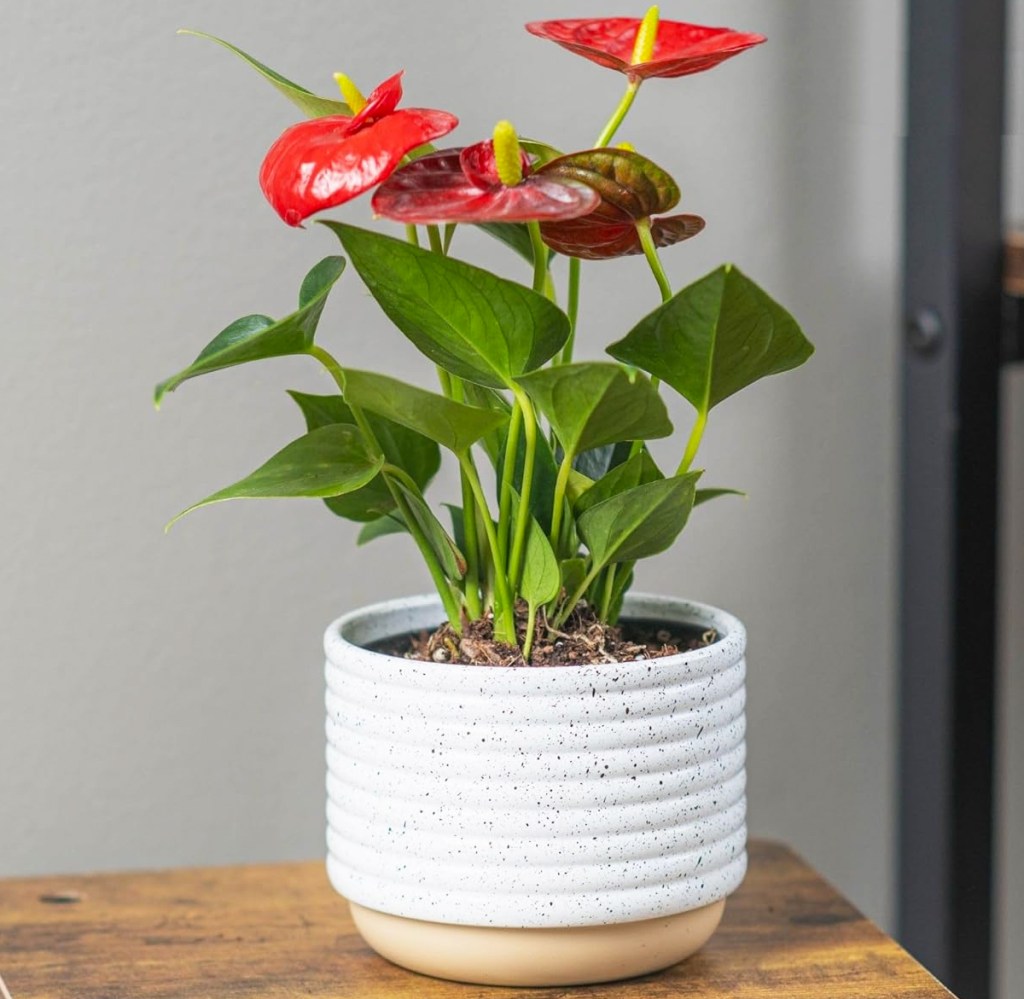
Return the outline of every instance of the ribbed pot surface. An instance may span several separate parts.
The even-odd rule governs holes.
[[[745,632],[738,619],[706,605],[634,594],[626,602],[625,616],[717,629],[720,639],[709,647],[663,659],[591,666],[502,668],[410,661],[365,650],[364,646],[389,636],[435,627],[443,616],[436,597],[391,601],[347,615],[331,625],[326,634],[328,805],[328,874],[339,893],[369,909],[417,919],[464,925],[533,928],[594,926],[674,915],[722,900],[738,886],[745,872]]]

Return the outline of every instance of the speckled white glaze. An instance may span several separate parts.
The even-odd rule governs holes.
[[[579,667],[501,668],[415,662],[368,651],[364,646],[391,636],[435,627],[443,616],[436,597],[407,598],[373,606],[342,617],[327,629],[328,874],[338,892],[367,908],[420,920],[494,927],[580,927],[641,920],[689,911],[723,899],[740,884],[746,869],[744,701],[745,630],[737,618],[709,606],[667,598],[631,594],[624,616],[713,627],[721,637],[710,647],[657,660]]]

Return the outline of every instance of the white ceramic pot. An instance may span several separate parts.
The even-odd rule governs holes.
[[[359,930],[377,951],[396,963],[428,974],[485,984],[564,985],[627,978],[672,965],[702,946],[718,924],[726,899],[745,874],[745,629],[735,617],[703,604],[631,594],[623,617],[715,628],[720,639],[711,646],[661,659],[576,667],[488,667],[411,661],[366,650],[366,646],[387,637],[436,627],[443,614],[435,596],[385,602],[344,616],[327,629],[328,874],[334,887],[350,901]]]

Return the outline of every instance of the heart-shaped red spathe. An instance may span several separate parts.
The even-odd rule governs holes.
[[[575,218],[591,211],[600,203],[600,195],[585,186],[531,173],[528,158],[523,156],[524,178],[519,184],[508,186],[501,183],[496,171],[492,140],[461,149],[443,150],[420,158],[396,172],[375,192],[371,206],[375,214],[407,224],[472,223],[487,222],[523,222]]]
[[[295,227],[316,212],[342,204],[376,185],[391,175],[410,151],[451,132],[459,120],[447,112],[429,109],[396,109],[402,93],[400,72],[387,80],[371,93],[364,108],[354,116],[337,115],[306,120],[288,128],[270,148],[260,169],[260,185],[269,202],[286,223]]]
[[[590,260],[601,260],[642,253],[643,249],[636,226],[636,221],[624,212],[609,205],[603,205],[589,215],[573,220],[543,223],[540,227],[543,241],[551,249],[566,256]],[[655,245],[663,248],[693,237],[703,230],[706,221],[698,215],[682,214],[651,220],[651,230]]]
[[[652,215],[672,210],[681,198],[678,186],[669,174],[652,161],[637,152],[613,147],[570,153],[549,162],[540,169],[539,174],[574,181],[592,188],[600,197],[600,203],[591,213],[575,219],[544,222],[540,226],[542,239],[548,247],[564,255],[591,260],[607,259],[643,252],[636,224],[649,222],[656,246],[665,247],[697,235],[705,226],[704,220],[696,215],[685,214],[651,219]]]
[[[659,22],[653,54],[649,60],[635,64],[630,63],[641,18],[616,18],[551,20],[527,23],[526,29],[534,35],[553,41],[569,50],[603,66],[620,71],[636,81],[654,77],[674,78],[711,69],[725,60],[765,41],[765,37],[759,34],[740,32],[730,28],[705,26],[675,21],[663,20]]]

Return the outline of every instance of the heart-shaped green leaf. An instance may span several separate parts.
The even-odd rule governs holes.
[[[577,518],[592,507],[618,494],[643,484],[665,478],[648,452],[644,449],[610,471],[579,496],[574,505],[574,511]]]
[[[357,537],[357,545],[362,546],[378,538],[407,532],[407,528],[399,513],[392,513],[364,524]]]
[[[248,476],[193,505],[178,515],[168,524],[168,528],[185,515],[201,507],[231,499],[300,497],[321,498],[334,497],[360,489],[375,477],[383,464],[383,458],[368,453],[356,426],[332,425],[320,428],[290,443]]]
[[[667,382],[703,415],[724,399],[761,378],[795,368],[808,359],[814,350],[791,315],[732,265],[725,265],[681,291],[638,323],[626,337],[608,347],[608,353],[619,360],[643,369]]]
[[[577,521],[577,527],[591,554],[592,562],[591,571],[611,563],[635,561],[658,553],[670,547],[685,525],[693,505],[696,484],[701,472],[695,471],[680,476],[652,481],[617,494],[587,510]]]
[[[388,317],[426,356],[456,376],[494,388],[511,387],[514,378],[540,367],[562,347],[569,334],[569,318],[547,299],[529,289],[453,258],[440,256],[394,238],[336,222],[325,222],[338,236],[365,283]]]
[[[282,94],[309,117],[313,118],[334,115],[352,116],[353,112],[347,104],[341,101],[319,97],[297,84],[291,81],[227,41],[200,31],[189,29],[180,29],[177,33],[191,35],[212,41],[238,56],[267,80]]]
[[[412,477],[422,492],[440,468],[440,452],[437,444],[423,435],[375,414],[367,414],[367,420],[384,454],[386,461],[401,468]],[[372,521],[395,510],[395,501],[386,481],[379,475],[360,490],[346,495],[325,500],[326,505],[337,515],[360,522]],[[290,393],[302,411],[309,431],[333,424],[354,424],[355,420],[350,409],[340,395],[321,396],[292,391]]]
[[[613,148],[604,148],[568,154],[551,161],[537,171],[539,175],[552,176],[562,181],[581,183],[598,192],[604,202],[635,220],[666,212],[675,206],[680,198],[679,188],[670,175],[647,158],[636,152]]]
[[[665,405],[648,379],[638,373],[632,377],[619,365],[605,363],[585,362],[543,369],[520,378],[519,382],[549,421],[564,452],[574,456],[580,452],[621,441],[650,439],[668,436],[673,431]]]
[[[342,273],[346,262],[339,256],[331,256],[320,261],[306,276],[301,286],[298,310],[276,322],[268,317],[260,315],[247,316],[235,321],[219,333],[203,350],[191,365],[158,385],[155,392],[155,403],[158,408],[165,395],[190,378],[255,360],[306,353],[313,344],[317,326],[329,292]]]
[[[574,457],[573,466],[575,470],[593,480],[597,480],[604,476],[609,470],[625,462],[631,456],[632,444],[627,441],[584,451]]]
[[[545,532],[535,518],[531,517],[528,525],[522,573],[519,589],[520,594],[530,607],[535,608],[552,600],[559,595],[561,587],[561,576],[557,559]]]
[[[347,369],[344,373],[346,399],[354,405],[418,432],[459,455],[466,453],[474,442],[507,423],[508,416],[498,411],[466,405],[383,375]]]
[[[561,560],[560,568],[561,585],[567,594],[574,593],[583,583],[587,575],[588,563],[586,559],[578,557]]]
[[[399,480],[395,479],[394,484],[402,494],[412,514],[438,560],[446,577],[456,583],[465,576],[467,565],[465,557],[433,513],[430,508],[418,494],[409,489]]]

